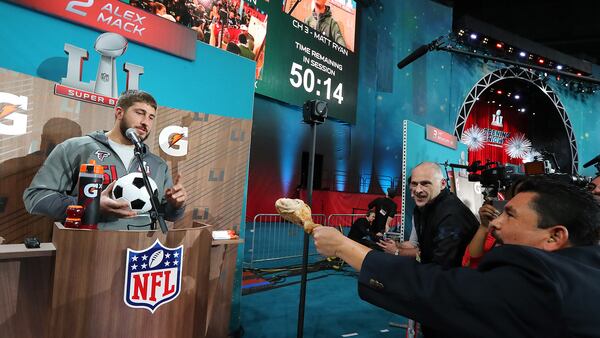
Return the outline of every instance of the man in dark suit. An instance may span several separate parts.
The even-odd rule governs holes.
[[[597,198],[600,198],[600,173],[598,173],[596,177],[591,181],[592,185],[590,188],[591,191],[593,195],[597,196]]]
[[[315,245],[320,253],[329,256],[336,255],[359,271],[359,294],[362,299],[393,312],[409,317],[453,337],[550,337],[597,336],[600,331],[600,323],[597,319],[600,310],[600,248],[597,244],[600,237],[600,206],[591,193],[569,184],[545,178],[530,178],[522,183],[517,193],[506,205],[502,214],[490,223],[490,227],[501,246],[495,248],[484,257],[477,270],[462,268],[446,269],[434,264],[419,264],[410,258],[391,255],[371,250],[342,236],[337,230],[320,227],[313,230]]]

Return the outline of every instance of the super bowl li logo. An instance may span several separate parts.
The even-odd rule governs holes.
[[[169,248],[162,245],[158,239],[151,246],[145,249],[137,251],[128,248],[126,258],[126,268],[124,292],[124,301],[127,306],[134,308],[145,308],[153,313],[162,305],[174,300],[179,294],[181,289],[182,263],[183,255],[183,245],[176,248]]]
[[[116,58],[124,54],[128,46],[128,41],[122,36],[116,33],[109,32],[99,35],[94,44],[94,48],[100,55],[96,80],[92,80],[87,82],[82,82],[82,70],[84,63],[89,57],[88,50],[66,43],[65,42],[64,49],[68,56],[67,72],[66,77],[62,78],[60,84],[56,84],[54,91],[56,95],[62,96],[84,101],[112,107],[116,104],[116,98],[119,94],[117,82]],[[139,89],[139,79],[145,69],[141,66],[126,62],[123,66],[123,70],[127,73],[127,89]]]

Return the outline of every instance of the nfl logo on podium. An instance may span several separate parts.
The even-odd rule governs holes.
[[[162,245],[158,239],[148,248],[138,251],[127,248],[126,260],[127,258],[124,292],[124,301],[127,306],[134,308],[145,308],[153,314],[158,307],[171,301],[179,295],[181,287],[181,283],[183,250],[183,245],[176,248],[169,248]]]

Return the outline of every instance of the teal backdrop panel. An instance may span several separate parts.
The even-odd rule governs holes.
[[[125,62],[135,64],[144,67],[144,73],[140,78],[140,88],[154,94],[160,106],[164,106],[229,117],[251,119],[254,94],[254,62],[200,42],[196,43],[196,60],[190,61],[139,45],[130,41],[126,52],[116,59],[116,65],[119,91],[124,91],[126,84],[126,73],[122,71]],[[3,23],[3,27],[0,31],[0,38],[5,48],[0,55],[0,67],[57,82],[66,75],[67,57],[63,44],[68,43],[87,50],[90,58],[83,64],[82,81],[86,82],[95,79],[100,56],[94,49],[94,42],[101,32],[93,30],[11,4],[0,2],[0,19]]]
[[[444,163],[447,161],[449,163],[462,164],[467,157],[468,151],[467,146],[461,143],[457,143],[457,149],[449,148],[433,142],[426,139],[426,128],[418,124],[408,120],[403,120],[403,141],[404,157],[402,169],[403,176],[402,177],[402,204],[401,208],[402,216],[402,225],[405,233],[404,237],[406,241],[412,228],[412,221],[413,209],[415,205],[410,195],[409,183],[408,179],[413,168],[420,163],[425,161],[429,162]],[[451,134],[450,130],[445,131]]]

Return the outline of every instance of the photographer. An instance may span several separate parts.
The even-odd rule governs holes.
[[[375,212],[371,210],[366,213],[365,218],[360,218],[353,222],[348,237],[349,238],[355,241],[373,249],[377,249],[376,243],[372,240],[374,235],[376,235],[372,233],[372,225],[375,218]]]
[[[489,223],[503,212],[503,207],[498,206],[498,209],[494,206],[493,201],[488,199],[484,203],[479,210],[480,224],[476,232],[468,246],[463,259],[462,266],[467,267],[476,268],[481,260],[484,254],[491,250],[495,246],[496,242],[495,238],[490,234]],[[525,178],[525,176],[521,176],[513,182],[509,189],[506,190],[505,197],[508,200],[514,196],[520,185]]]
[[[497,247],[485,256],[477,270],[460,268],[445,270],[439,266],[430,264],[422,265],[407,257],[397,257],[371,250],[346,238],[335,229],[327,227],[318,227],[313,232],[316,248],[322,255],[339,257],[359,271],[359,296],[364,300],[398,314],[412,318],[449,336],[488,337],[553,337],[596,336],[600,330],[597,314],[600,310],[600,250],[599,241],[600,207],[591,194],[573,185],[542,177],[528,178],[520,186],[517,194],[506,204],[505,212],[489,223],[494,235],[502,246]]]
[[[395,189],[390,187],[384,197],[380,197],[373,200],[368,204],[368,209],[375,211],[376,216],[373,222],[372,230],[377,236],[381,237],[383,233],[388,231],[395,215],[397,211],[397,204],[392,200],[396,195]]]
[[[591,193],[596,196],[600,199],[600,174],[597,176],[591,181],[592,185]]]

